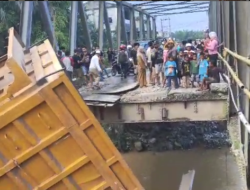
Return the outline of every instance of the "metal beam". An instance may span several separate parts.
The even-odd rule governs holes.
[[[178,5],[189,4],[196,4],[198,3],[193,3],[185,2],[181,1],[183,2],[174,3],[166,4],[160,4],[156,3],[158,4],[144,5],[145,6],[152,6],[152,9],[153,8],[156,9],[154,8],[164,7],[162,6],[166,7]],[[144,10],[150,10],[151,8],[141,8]]]
[[[38,1],[39,12],[41,16],[44,28],[48,36],[48,38],[54,49],[58,50],[58,47],[56,39],[54,32],[53,22],[52,24],[51,16],[48,5],[48,1]]]
[[[155,16],[164,16],[169,15],[182,14],[194,13],[199,12],[205,12],[208,10],[194,10],[192,11],[179,12],[173,13],[162,13],[154,15]]]
[[[209,4],[208,2],[198,3],[186,3],[188,2],[185,3],[171,4],[168,4],[164,6],[162,5],[157,6],[153,7],[155,6],[152,7],[143,9],[143,10],[147,10],[160,9],[167,9],[165,8],[169,9],[169,8],[167,8],[171,5],[171,6],[174,5],[178,5],[178,4],[183,6],[184,5],[187,7],[196,6],[205,4]],[[175,8],[179,9],[177,8],[183,8],[181,7],[177,6],[179,7],[172,7]],[[170,9],[170,11],[171,9],[170,7]]]
[[[225,105],[228,104],[227,99],[223,99],[219,100],[210,100],[188,101],[187,104],[188,106],[184,109],[186,102],[164,102],[160,102],[138,103],[118,103],[111,107],[101,108],[104,109],[102,117],[97,110],[95,117],[100,121],[104,123],[141,123],[164,122],[197,121],[202,121],[227,120],[227,112],[225,112]],[[89,106],[90,110],[99,109],[95,106]],[[194,105],[198,109],[194,111]],[[204,109],[205,106],[208,109]],[[212,108],[216,107],[216,109]]]
[[[104,20],[106,29],[106,33],[108,40],[109,46],[112,50],[113,48],[112,38],[110,26],[109,22],[107,9],[106,6],[106,2],[104,2]]]
[[[143,13],[139,12],[139,24],[140,28],[139,26],[140,32],[139,30],[140,34],[140,40],[144,40],[145,39],[144,24],[144,20]]]
[[[21,16],[21,22],[20,26],[21,30],[21,38],[25,46],[27,50],[30,46],[31,44],[31,38],[32,20],[33,10],[34,6],[33,1],[24,1],[20,3],[22,3]]]
[[[70,54],[72,55],[74,54],[74,50],[76,47],[77,31],[77,24],[78,18],[77,20],[78,12],[78,2],[76,1],[72,1],[71,4],[71,12],[70,29]]]
[[[187,7],[173,8],[160,10],[152,12],[148,12],[151,14],[158,13],[165,13],[165,11],[177,10],[190,8],[190,10],[185,10],[188,11],[195,9],[199,9],[208,8],[208,6],[204,6],[200,7],[192,6],[193,7],[189,6],[185,6]]]
[[[121,44],[121,22],[122,8],[122,2],[117,2],[117,47],[119,51],[119,47]]]
[[[130,8],[134,8],[135,11],[141,12],[146,15],[151,16],[151,15],[142,9],[140,8],[138,8],[131,4],[124,1],[120,1],[122,2],[118,2],[125,6]]]
[[[147,39],[151,39],[152,35],[151,37],[151,23],[150,18],[151,17],[147,16]]]
[[[152,29],[153,34],[152,38],[154,39],[152,40],[155,40],[157,36],[156,27],[156,18],[152,18],[152,23],[153,31]]]
[[[126,33],[125,20],[124,8],[122,5],[121,10],[121,21],[120,26],[121,24],[121,30],[122,38],[126,45],[128,43],[127,32]]]
[[[130,9],[130,43],[134,43],[136,41],[137,37],[137,33],[135,20],[134,9]]]
[[[82,1],[79,1],[78,3],[78,7],[81,19],[81,21],[83,28],[83,32],[87,43],[86,46],[89,51],[91,51],[92,45],[92,41],[90,35],[89,29],[88,27],[87,20],[85,12],[84,3],[83,5]]]
[[[104,27],[103,29],[104,21],[104,5],[105,1],[99,1],[99,23],[98,21],[99,34],[98,38],[99,42],[99,47],[102,51],[103,50],[103,46],[104,32]]]

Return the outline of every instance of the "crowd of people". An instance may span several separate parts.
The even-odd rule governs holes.
[[[216,33],[211,31],[210,33],[206,33],[205,39],[190,40],[182,41],[182,43],[176,43],[173,39],[169,38],[164,40],[162,48],[160,43],[152,41],[148,43],[148,48],[146,51],[142,48],[139,47],[137,51],[138,73],[138,78],[140,87],[145,87],[149,85],[161,85],[170,89],[182,87],[183,88],[191,88],[198,87],[198,90],[208,90],[211,83],[220,83],[220,72],[222,75],[223,71],[217,66],[218,53],[218,49],[222,44],[219,45]],[[146,71],[147,67],[149,70],[148,81],[147,78]],[[137,48],[135,43],[134,48]]]
[[[199,87],[198,90],[208,90],[211,83],[220,83],[220,73],[224,72],[217,66],[218,52],[218,48],[223,44],[219,44],[216,33],[206,31],[204,39],[198,39],[194,40],[190,39],[177,44],[172,38],[166,39],[162,42],[156,41],[150,41],[148,44],[148,49],[146,50],[137,43],[130,45],[121,45],[117,57],[114,50],[109,49],[107,52],[107,56],[110,66],[115,59],[122,70],[122,74],[125,79],[128,71],[128,63],[131,58],[134,70],[141,88],[146,87],[149,85],[159,85],[170,89],[173,88],[190,88]],[[58,54],[58,55],[68,77],[72,79],[73,70],[77,72],[77,77],[81,79],[92,88],[100,89],[99,81],[104,79],[104,72],[108,78],[109,76],[104,64],[104,54],[99,47],[92,48],[92,52],[88,52],[86,48],[84,47],[75,49],[74,54],[71,58],[69,52],[64,50],[62,47]]]
[[[74,55],[70,56],[70,55],[69,51],[65,51],[65,48],[62,47],[58,52],[58,57],[62,65],[65,69],[65,72],[71,81],[73,78],[77,78],[81,81],[83,81],[83,85],[85,85],[89,84],[90,87],[94,88],[94,81],[95,79],[96,83],[95,87],[99,88],[99,82],[104,80],[105,79],[104,75],[105,73],[106,77],[110,77],[108,73],[104,64],[104,55],[103,50],[102,52],[98,46],[94,48],[93,47],[92,52],[88,51],[86,47],[78,48],[77,47],[74,51]],[[115,54],[114,50],[108,49],[107,54],[108,62],[111,63],[114,58]]]

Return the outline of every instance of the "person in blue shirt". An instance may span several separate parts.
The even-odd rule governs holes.
[[[175,88],[178,88],[179,86],[177,79],[177,65],[175,61],[174,60],[173,56],[169,55],[168,57],[168,61],[165,64],[165,75],[167,82],[167,88],[171,89],[171,83],[172,79],[175,85]]]
[[[202,82],[205,77],[207,77],[207,71],[209,64],[207,60],[205,59],[205,55],[202,51],[200,54],[199,70],[199,78],[200,80],[198,81]],[[200,85],[200,89],[198,90],[201,90],[201,82]]]

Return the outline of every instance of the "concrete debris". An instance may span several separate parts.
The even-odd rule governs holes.
[[[134,143],[135,150],[137,150],[139,152],[143,150],[142,142],[138,141]]]
[[[210,85],[211,92],[218,93],[227,93],[228,91],[228,84],[226,83],[214,83]]]
[[[153,102],[165,102],[184,101],[201,100],[222,99],[227,99],[227,95],[220,92],[224,92],[226,88],[224,83],[223,85],[214,85],[213,90],[213,94],[212,92],[204,91],[197,91],[197,88],[190,88],[186,89],[182,88],[176,89],[172,89],[168,92],[169,91],[165,88],[156,86],[152,86],[145,88],[140,88],[133,91],[131,91],[125,94],[121,97],[120,102],[125,103],[132,103]]]

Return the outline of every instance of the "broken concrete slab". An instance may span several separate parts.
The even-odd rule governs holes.
[[[227,95],[222,93],[221,94],[219,90],[217,92],[199,91],[197,91],[197,88],[192,88],[184,89],[186,88],[173,89],[169,91],[165,88],[155,86],[151,86],[151,87],[144,88],[140,88],[129,92],[125,94],[121,97],[120,102],[124,103],[128,103],[159,102],[169,102],[184,101],[205,100],[216,100],[227,99]],[[221,90],[225,88],[218,88],[219,89]]]
[[[228,84],[226,83],[212,83],[210,86],[211,92],[218,93],[227,93],[228,91]]]

